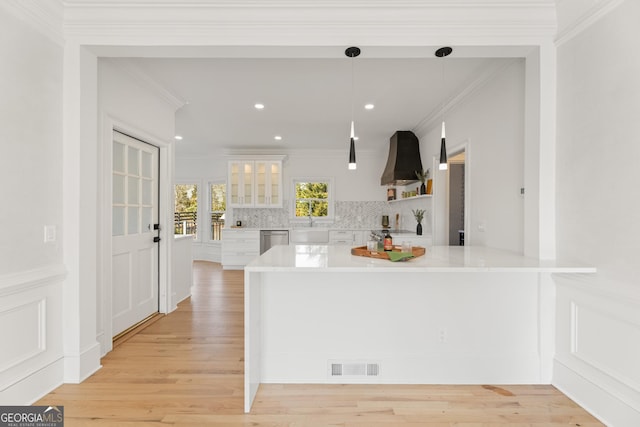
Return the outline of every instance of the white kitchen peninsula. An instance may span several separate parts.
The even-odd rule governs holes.
[[[554,318],[555,290],[550,275],[554,273],[578,274],[596,272],[592,268],[527,258],[514,253],[479,247],[428,247],[426,255],[406,262],[394,262],[350,255],[350,247],[338,245],[291,245],[275,247],[245,266],[245,411],[249,412],[260,383],[319,383],[514,384],[550,384],[554,342]]]

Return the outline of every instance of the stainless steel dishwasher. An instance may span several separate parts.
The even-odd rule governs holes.
[[[260,254],[262,254],[272,247],[278,245],[289,245],[289,230],[260,230]]]

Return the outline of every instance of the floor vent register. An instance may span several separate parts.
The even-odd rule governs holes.
[[[330,377],[370,377],[379,375],[379,363],[359,363],[350,362],[346,363],[330,363]]]

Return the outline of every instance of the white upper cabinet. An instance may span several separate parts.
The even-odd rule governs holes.
[[[282,161],[276,160],[261,161],[257,160],[255,163],[255,195],[256,193],[255,204],[256,207],[282,207]]]
[[[281,208],[283,204],[282,159],[254,159],[252,160],[233,160],[228,162],[228,175],[227,202],[230,207],[244,207]]]
[[[228,164],[228,181],[227,197],[229,206],[234,207],[252,207],[254,203],[254,174],[255,166],[253,161],[230,161]]]

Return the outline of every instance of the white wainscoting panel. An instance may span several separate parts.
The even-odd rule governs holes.
[[[46,301],[43,297],[32,301],[25,302],[13,307],[9,306],[0,309],[0,334],[3,338],[3,350],[0,354],[0,372],[4,372],[26,360],[36,356],[46,350],[45,340],[46,336]]]
[[[574,302],[572,304],[573,317],[572,332],[572,354],[577,358],[617,380],[628,385],[636,392],[640,392],[640,324],[634,324],[632,318],[626,318],[618,312],[613,313],[585,304]]]
[[[616,284],[598,283],[596,278],[572,278],[565,276],[554,277],[557,287],[556,354],[554,368],[553,384],[608,425],[617,426],[640,425],[640,313],[638,296],[624,294],[616,290]]]
[[[65,275],[65,267],[56,265],[11,275],[0,277],[0,340],[2,347],[0,354],[0,403],[6,405],[25,405],[33,402],[63,382],[64,370],[63,355],[62,306],[62,285]]]

